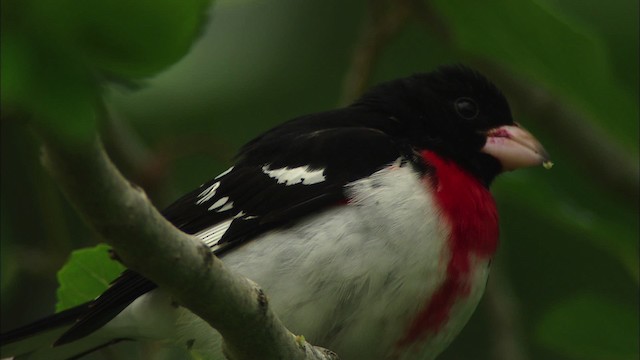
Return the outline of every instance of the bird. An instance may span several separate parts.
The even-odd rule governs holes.
[[[549,156],[537,139],[514,120],[506,97],[485,75],[460,63],[375,85],[349,106],[294,118],[267,131],[242,146],[230,168],[174,202],[162,211],[163,216],[179,229],[200,239],[231,269],[262,285],[276,314],[293,333],[303,335],[310,343],[335,351],[342,359],[434,359],[448,346],[465,325],[482,297],[499,239],[498,212],[489,188],[498,175],[520,168],[551,164]],[[29,359],[74,359],[123,340],[160,340],[183,346],[206,359],[220,359],[220,335],[201,319],[173,301],[170,294],[137,272],[125,270],[102,295],[92,301],[0,335],[2,358]]]

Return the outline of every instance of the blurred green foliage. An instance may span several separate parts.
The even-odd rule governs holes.
[[[634,151],[638,150],[638,124],[632,121],[619,121],[615,127],[609,126],[611,118],[623,119],[637,113],[637,98],[618,83],[601,39],[589,29],[556,12],[549,6],[542,6],[539,1],[492,0],[488,1],[440,0],[434,3],[442,13],[453,32],[456,45],[460,50],[494,60],[515,70],[520,74],[543,84],[573,104],[586,110],[620,141]]]
[[[100,101],[101,84],[96,77],[118,77],[124,80],[155,75],[182,57],[190,48],[195,36],[200,33],[205,12],[211,0],[187,0],[178,2],[170,0],[61,0],[2,0],[2,38],[0,44],[3,56],[2,69],[2,95],[3,105],[23,109],[34,117],[31,119],[69,139],[86,137],[94,131],[94,112]]]
[[[539,341],[546,346],[570,357],[587,360],[594,360],[603,359],[616,360],[633,359],[637,357],[637,339],[629,335],[636,333],[638,319],[632,315],[629,308],[598,296],[583,294],[563,301],[553,306],[544,316],[539,323],[536,331]]]
[[[5,116],[5,110],[19,109],[75,138],[84,136],[94,129],[93,115],[97,101],[103,95],[152,155],[139,168],[127,171],[133,180],[143,184],[160,208],[228,167],[231,154],[243,143],[264,130],[294,116],[335,107],[358,35],[366,16],[367,2],[330,0],[218,1],[211,11],[209,25],[186,57],[164,72],[190,49],[190,39],[200,31],[199,24],[206,1],[100,1],[2,0],[2,127],[1,240],[3,330],[47,314],[54,305],[55,272],[71,249],[96,243],[38,166],[37,145],[20,117]],[[509,275],[519,307],[524,348],[530,359],[633,359],[638,357],[638,198],[632,194],[621,198],[617,189],[594,179],[600,168],[583,166],[594,154],[578,152],[545,122],[519,110],[527,107],[514,102],[515,117],[534,132],[552,154],[557,166],[551,171],[529,169],[502,176],[493,186],[502,218],[502,244],[496,265]],[[445,26],[432,28],[413,19],[389,42],[376,59],[372,83],[430,69],[447,62],[488,63],[507,69],[532,85],[550,91],[560,103],[583,114],[589,123],[573,125],[597,128],[603,141],[622,150],[638,166],[638,2],[629,0],[597,1],[544,0],[492,1],[435,0],[426,3],[432,13],[427,21],[439,21]],[[492,359],[492,316],[488,306],[483,303],[466,329],[440,359]],[[85,290],[74,268],[82,268],[87,255],[78,254],[61,272],[60,294],[66,294],[70,286]],[[131,83],[148,77],[136,92],[117,84]],[[88,298],[93,297],[109,276],[100,276]],[[92,257],[88,262],[101,267],[112,263],[105,254],[101,262]],[[105,79],[120,79],[104,91]],[[92,251],[91,257],[105,253]]]

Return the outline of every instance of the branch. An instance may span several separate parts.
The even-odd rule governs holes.
[[[174,134],[170,137],[158,139],[153,147],[146,146],[131,124],[123,118],[119,112],[107,104],[103,110],[107,115],[100,127],[101,137],[108,155],[124,175],[144,189],[152,200],[157,200],[164,192],[165,183],[166,179],[173,169],[174,165],[180,158],[192,156],[196,154],[205,154],[210,158],[220,163],[226,163],[235,153],[229,149],[234,147],[220,139],[215,138],[210,135],[192,134]]]
[[[43,162],[81,216],[101,237],[115,249],[123,262],[171,293],[177,301],[217,329],[223,337],[226,357],[233,360],[256,359],[337,359],[336,355],[329,351],[314,347],[289,332],[270,309],[267,298],[258,285],[245,278],[228,271],[220,260],[199,239],[181,232],[171,224],[151,205],[143,191],[125,179],[118,171],[104,152],[101,142],[96,138],[91,141],[71,144],[57,139],[46,132],[41,134],[44,145]]]

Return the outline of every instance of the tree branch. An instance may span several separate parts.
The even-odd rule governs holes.
[[[172,294],[178,302],[202,318],[222,334],[226,356],[231,360],[257,359],[337,359],[336,355],[329,351],[311,346],[288,331],[269,308],[267,297],[258,285],[243,277],[229,272],[201,241],[176,229],[151,205],[143,191],[125,179],[106,156],[101,143],[97,138],[87,142],[70,144],[45,132],[41,134],[44,145],[43,162],[81,216],[105,241],[114,247],[122,261],[128,266],[144,275]]]

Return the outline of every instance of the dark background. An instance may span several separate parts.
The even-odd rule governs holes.
[[[500,209],[502,240],[487,294],[466,329],[439,359],[539,359],[630,360],[638,358],[638,1],[504,0],[480,1],[444,0],[424,2],[406,18],[401,7],[390,6],[376,11],[373,2],[328,0],[225,1],[213,4],[207,28],[187,56],[166,71],[141,83],[110,86],[108,103],[113,115],[104,136],[115,161],[132,180],[144,187],[159,208],[226,169],[237,147],[268,128],[294,116],[334,108],[359,91],[358,81],[372,83],[432,69],[442,64],[461,62],[485,72],[503,88],[512,105],[515,118],[537,136],[551,154],[556,165],[550,172],[538,167],[504,175],[492,187]],[[25,122],[3,117],[1,136],[1,289],[3,331],[53,312],[56,301],[56,273],[73,249],[95,245],[98,239],[85,227],[40,165],[38,143]],[[148,346],[140,351],[148,355],[173,357]],[[109,352],[96,357],[121,358]]]

